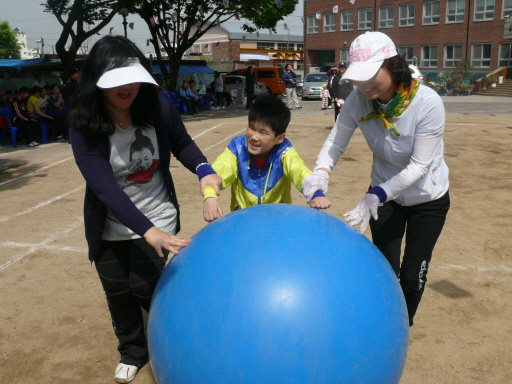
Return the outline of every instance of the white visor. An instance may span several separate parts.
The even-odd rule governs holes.
[[[128,66],[112,69],[107,71],[101,76],[96,85],[99,89],[107,89],[119,87],[130,84],[137,83],[149,83],[158,86],[157,82],[153,78],[147,70],[135,59],[134,62]]]

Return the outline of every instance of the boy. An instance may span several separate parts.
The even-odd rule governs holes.
[[[29,94],[29,91],[27,87],[23,86],[18,91],[17,96],[13,100],[13,120],[12,125],[23,131],[27,146],[32,147],[39,146],[38,140],[40,136],[40,127],[39,122],[36,117],[31,116],[28,112],[26,105]]]
[[[283,203],[292,203],[291,192],[291,182],[302,192],[302,181],[312,173],[306,166],[289,140],[285,138],[285,132],[290,120],[291,115],[290,111],[284,103],[272,96],[264,96],[256,99],[249,110],[249,123],[246,134],[234,138],[225,150],[215,161],[212,166],[222,179],[222,190],[232,184],[231,197],[231,211],[260,204]],[[203,215],[205,220],[210,222],[223,215],[215,193],[212,188],[204,190],[204,202]],[[330,202],[325,196],[323,192],[319,190],[313,196],[310,203],[311,208],[325,209],[330,207]]]

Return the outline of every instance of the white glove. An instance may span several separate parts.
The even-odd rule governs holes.
[[[315,170],[312,175],[304,179],[302,186],[304,196],[306,197],[308,203],[310,203],[311,199],[315,192],[322,190],[325,195],[327,195],[329,177],[328,173],[322,170]]]
[[[363,234],[367,228],[369,224],[370,219],[370,215],[376,220],[378,219],[378,215],[377,211],[380,201],[379,197],[372,193],[367,193],[359,203],[355,209],[344,214],[345,219],[349,225],[354,227],[360,224],[359,232]]]

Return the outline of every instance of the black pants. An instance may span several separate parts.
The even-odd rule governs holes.
[[[141,307],[148,312],[154,290],[161,274],[164,269],[167,258],[160,258],[154,249],[142,237],[141,239],[122,241],[103,241],[99,254],[95,261],[95,265],[106,295],[109,310],[111,315],[114,331],[119,341],[118,348],[121,355],[120,362],[131,365],[140,366],[148,361],[148,352]]]
[[[246,109],[248,109],[251,107],[254,97],[254,84],[253,84],[247,88],[246,89],[247,100]]]
[[[216,94],[217,99],[218,103],[217,107],[224,106],[224,92],[215,92]]]
[[[337,120],[337,118],[341,108],[339,108],[338,103],[334,101],[334,111],[335,109],[334,117],[335,123]]]
[[[450,205],[449,193],[447,192],[443,197],[433,201],[412,206],[402,206],[392,201],[383,204],[378,210],[378,220],[369,220],[374,243],[384,255],[389,262],[400,281],[407,307],[410,325],[414,324],[413,319],[419,305],[425,286],[429,264],[431,260],[433,249],[442,230]],[[401,261],[401,244],[405,233],[405,246],[403,258]]]
[[[25,141],[27,145],[34,141],[39,142],[39,141],[41,135],[40,130],[40,125],[39,121],[25,121],[17,118],[13,125],[23,132],[24,138],[25,136]]]

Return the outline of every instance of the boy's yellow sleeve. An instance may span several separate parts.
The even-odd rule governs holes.
[[[238,177],[238,171],[237,158],[229,148],[225,148],[224,152],[223,152],[217,157],[212,166],[216,173],[221,177],[222,181],[222,185],[221,189],[224,189],[231,185]]]
[[[283,155],[281,159],[283,168],[284,175],[290,180],[301,193],[303,192],[302,188],[302,184],[304,179],[312,174],[312,171],[307,167],[302,159],[294,147],[290,147],[287,152]]]

